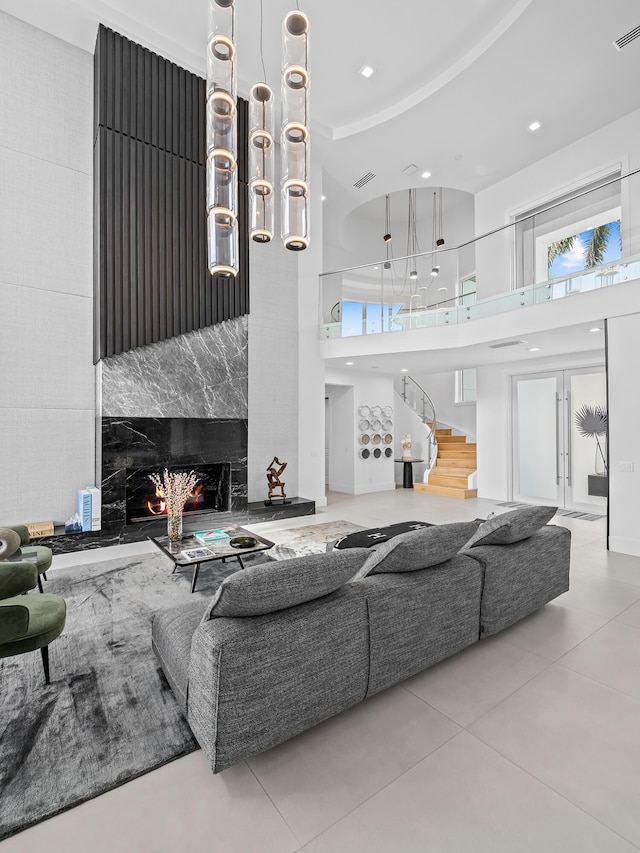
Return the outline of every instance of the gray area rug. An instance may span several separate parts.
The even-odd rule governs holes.
[[[67,621],[63,635],[50,645],[51,685],[45,685],[40,652],[0,660],[0,839],[117,786],[198,748],[189,728],[181,714],[151,649],[151,621],[154,611],[190,600],[190,569],[171,574],[173,564],[159,552],[137,558],[111,560],[74,568],[50,569],[44,591],[64,596],[67,604]],[[223,578],[238,569],[235,561],[201,569],[196,596],[210,597]]]
[[[159,552],[135,558],[122,558],[65,569],[50,569],[44,591],[63,596],[67,604],[67,623],[63,634],[50,647],[52,684],[45,686],[40,652],[0,660],[0,840],[199,748],[177,704],[151,649],[151,619],[155,611],[190,600],[191,569],[172,571],[172,563]],[[327,542],[357,527],[347,522],[335,522],[276,532],[268,537],[279,543],[277,558],[325,550]],[[238,569],[236,561],[201,568],[195,597],[209,598],[223,579]],[[265,554],[243,556],[246,565],[269,560]]]
[[[558,515],[582,520],[595,521],[606,518],[606,515],[570,510],[559,508],[555,514]],[[496,504],[498,506],[512,508],[518,508],[530,506],[531,505],[515,502],[504,502]]]
[[[357,525],[351,522],[339,520],[340,521],[327,522],[265,533],[264,536],[277,544],[268,552],[271,558],[278,560],[287,559],[292,557],[325,552],[328,543],[338,538],[363,529],[362,525]]]

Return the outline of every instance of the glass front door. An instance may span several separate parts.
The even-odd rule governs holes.
[[[513,467],[514,500],[530,503],[548,504],[581,511],[604,512],[606,508],[607,481],[606,440],[606,376],[603,368],[585,368],[513,377],[514,420]]]

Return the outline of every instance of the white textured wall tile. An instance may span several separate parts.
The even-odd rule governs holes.
[[[47,408],[79,409],[92,409],[95,401],[94,371],[91,357],[93,334],[93,300],[89,298],[0,283],[0,296],[3,330],[0,340],[0,358],[3,374],[9,381],[0,382],[0,407],[10,407],[15,405]]]
[[[251,245],[250,254],[251,265],[248,370],[248,495],[250,501],[261,500],[266,496],[266,468],[275,455],[289,463],[286,473],[286,491],[289,496],[298,496],[298,349],[297,326],[298,298],[298,263],[296,255],[284,249],[278,238],[266,246]],[[276,208],[276,222],[279,222],[279,210]]]
[[[0,148],[0,185],[2,189],[2,203],[0,207],[0,281],[91,297],[93,290],[93,208],[92,176],[4,148]]]
[[[14,408],[0,408],[0,468],[3,486],[0,490],[0,524],[8,524],[47,520],[64,521],[75,511],[78,489],[94,483],[94,411]]]
[[[0,419],[0,523],[46,520],[64,521],[74,511],[77,489],[94,482],[95,404],[92,357],[92,91],[93,83],[92,56],[0,11],[0,310],[3,332],[0,338]]]
[[[86,52],[0,11],[0,145],[55,163],[90,174],[92,170],[92,142],[93,56]]]

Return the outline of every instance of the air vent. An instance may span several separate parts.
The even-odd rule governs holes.
[[[526,343],[528,342],[521,340],[515,340],[513,341],[509,341],[496,344],[488,346],[496,349],[514,346]]]
[[[366,184],[376,177],[375,173],[368,172],[363,175],[356,181],[354,182],[353,186],[360,189]]]
[[[414,174],[418,171],[418,166],[414,164],[409,164],[404,168],[403,168],[401,173],[406,176],[410,176]]]
[[[640,25],[621,37],[613,42],[614,45],[619,52],[621,50],[640,36]]]

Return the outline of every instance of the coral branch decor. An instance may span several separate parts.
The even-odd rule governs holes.
[[[166,468],[162,474],[150,474],[149,478],[155,486],[159,497],[165,498],[168,523],[168,537],[170,541],[180,541],[182,537],[182,516],[184,507],[187,501],[191,496],[195,487],[199,481],[199,477],[193,470],[188,472],[169,472]]]

